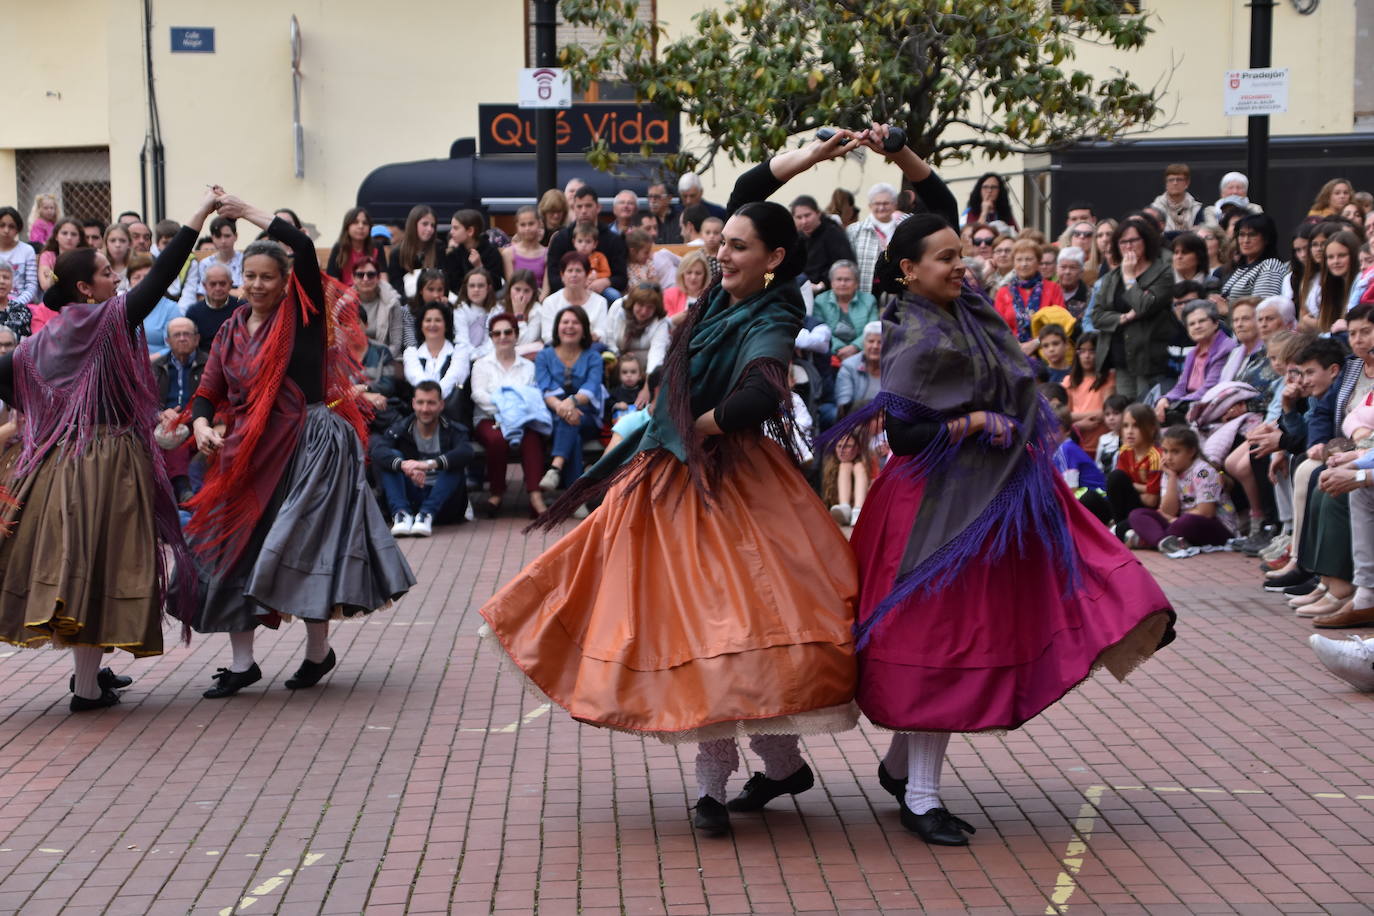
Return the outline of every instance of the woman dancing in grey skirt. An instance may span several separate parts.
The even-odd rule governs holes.
[[[285,685],[292,690],[313,686],[337,663],[327,638],[330,619],[370,613],[403,594],[416,582],[367,487],[364,471],[365,422],[353,391],[348,335],[361,333],[356,308],[340,302],[341,289],[321,273],[311,239],[292,225],[227,193],[218,199],[221,216],[246,219],[292,250],[295,265],[276,241],[258,241],[245,250],[243,272],[246,301],[220,329],[190,411],[197,446],[212,462],[203,489],[189,504],[194,514],[186,531],[201,563],[202,604],[191,626],[200,633],[229,632],[234,657],[229,667],[219,669],[205,698],[227,697],[263,676],[253,657],[253,636],[258,625],[276,628],[284,618],[300,617],[306,624],[306,658]]]

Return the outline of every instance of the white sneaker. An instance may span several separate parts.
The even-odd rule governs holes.
[[[1334,639],[1313,633],[1308,640],[1319,661],[1330,671],[1361,691],[1374,691],[1374,638],[1364,639],[1352,634],[1346,639]]]
[[[561,481],[561,469],[551,467],[545,474],[540,481],[539,488],[546,493],[551,493],[557,490]]]
[[[475,512],[471,501],[469,500],[466,506],[464,514],[465,521],[470,522],[475,521]]]
[[[395,514],[391,531],[392,537],[410,536],[413,532],[414,518],[408,513],[402,512]]]
[[[860,515],[861,507],[855,507],[852,511],[850,518],[850,526],[852,527],[857,525]]]
[[[1124,538],[1124,542],[1128,549],[1138,549],[1142,545],[1138,534],[1133,529],[1127,531]]]
[[[851,523],[851,516],[852,510],[849,504],[838,504],[831,507],[829,511],[832,518],[840,527],[848,527]]]
[[[415,537],[427,537],[432,535],[432,516],[428,513],[419,513],[415,518],[409,533]]]

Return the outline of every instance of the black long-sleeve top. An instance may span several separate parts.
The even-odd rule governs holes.
[[[285,373],[301,390],[308,405],[324,400],[324,356],[326,333],[325,299],[320,270],[313,242],[306,234],[280,218],[275,218],[266,231],[270,236],[291,248],[294,255],[293,272],[316,311],[308,324],[302,322],[298,308],[288,318],[296,323],[293,350]],[[198,396],[192,404],[193,418],[212,419],[215,407],[206,397]]]
[[[126,322],[131,333],[135,333],[163,297],[191,253],[197,239],[196,229],[183,226],[162,251],[145,277],[125,295]],[[0,356],[0,400],[22,410],[22,405],[17,403],[14,382],[13,352]]]

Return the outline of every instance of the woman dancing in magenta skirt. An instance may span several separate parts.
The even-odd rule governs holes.
[[[934,845],[964,845],[973,828],[941,807],[939,776],[950,733],[1015,729],[1054,703],[1101,665],[1120,678],[1172,639],[1175,614],[1154,579],[1110,533],[1074,499],[1053,466],[1055,424],[1017,342],[983,293],[966,282],[958,234],[940,216],[919,213],[899,225],[874,274],[881,289],[899,296],[885,311],[880,395],[868,407],[826,434],[832,440],[882,412],[894,457],[875,482],[851,539],[861,572],[857,637],[861,671],[856,701],[872,722],[897,732],[878,774],[881,785],[899,799],[903,825]]]

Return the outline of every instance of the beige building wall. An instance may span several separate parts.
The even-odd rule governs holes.
[[[516,68],[524,65],[523,4],[517,0],[393,0],[383,7],[361,0],[303,0],[286,6],[269,0],[153,0],[154,68],[166,152],[169,216],[178,217],[192,209],[204,184],[215,181],[266,207],[290,206],[332,239],[363,178],[379,164],[445,157],[454,138],[476,136],[478,103],[515,101]],[[14,42],[8,47],[9,109],[0,123],[0,200],[15,199],[13,150],[73,146],[109,146],[114,210],[139,207],[139,155],[148,127],[143,71],[142,3],[137,0],[61,0],[63,19],[85,37],[77,58],[60,42]],[[1247,62],[1249,10],[1241,3],[1146,0],[1157,31],[1144,53],[1130,55],[1085,45],[1079,65],[1104,73],[1115,67],[1129,70],[1139,83],[1153,84],[1175,66],[1166,103],[1174,121],[1161,134],[1192,136],[1245,133],[1245,120],[1221,117],[1222,73]],[[1273,120],[1273,134],[1349,132],[1354,118],[1355,14],[1353,0],[1324,0],[1315,15],[1300,17],[1288,3],[1275,7],[1274,62],[1294,70],[1290,112]],[[782,197],[808,192],[824,200],[837,185],[860,192],[875,181],[895,179],[895,173],[871,155],[864,165],[850,160],[821,167],[791,183]],[[294,177],[289,26],[292,11],[301,22],[305,177]],[[6,22],[19,36],[51,33],[52,5],[7,3]],[[170,53],[170,26],[214,27],[216,50],[213,54]],[[677,35],[708,0],[658,0],[658,14]],[[743,167],[721,160],[705,177],[709,198],[723,201]],[[985,164],[976,162],[946,170],[960,199]],[[1019,158],[992,165],[1005,173],[1020,170]]]

